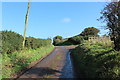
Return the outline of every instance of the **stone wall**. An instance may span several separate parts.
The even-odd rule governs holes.
[[[89,37],[88,40],[91,41],[110,41],[110,37],[103,36],[105,37]]]

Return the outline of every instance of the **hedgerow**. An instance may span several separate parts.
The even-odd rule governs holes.
[[[84,43],[75,48],[72,53],[73,59],[73,60],[75,63],[76,68],[78,72],[78,74],[82,75],[79,77],[86,78],[109,78],[114,79],[119,78],[120,80],[120,53],[119,51],[115,51],[111,46],[107,46],[103,44],[102,45],[102,41],[101,43]]]
[[[22,50],[22,48],[23,36],[17,33],[10,31],[2,31],[2,53],[12,53],[13,52]],[[51,39],[42,39],[30,37],[27,37],[25,43],[25,48],[28,49],[34,49],[39,48],[43,46],[46,46],[51,44]]]
[[[10,31],[2,31],[2,53],[9,53],[20,50],[22,49],[22,45],[23,37],[20,35],[14,32]]]
[[[74,44],[81,44],[83,41],[84,40],[82,36],[75,36],[68,39],[68,41],[72,42]]]
[[[40,48],[42,46],[46,46],[51,44],[51,39],[38,39],[31,37],[27,37],[25,43],[25,47],[28,48],[35,49],[36,48]]]
[[[62,37],[61,36],[57,36],[53,38],[53,45],[58,46],[62,46],[73,45],[77,45],[82,43],[84,39],[84,37],[79,35],[76,36],[72,37],[71,37],[67,39],[62,39]]]

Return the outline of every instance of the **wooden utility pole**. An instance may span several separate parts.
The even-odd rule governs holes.
[[[30,8],[30,2],[29,0],[28,5],[27,12],[25,18],[25,25],[24,30],[23,43],[23,48],[24,50],[26,36],[26,30],[28,26],[28,19]]]

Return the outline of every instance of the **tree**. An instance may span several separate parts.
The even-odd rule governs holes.
[[[84,31],[79,35],[86,36],[97,36],[99,34],[97,33],[101,31],[96,28],[92,27],[87,27],[89,28],[85,28]]]
[[[53,37],[56,39],[62,40],[62,36],[55,36],[57,37]]]
[[[53,45],[59,45],[62,41],[62,36],[55,36],[53,39]]]
[[[54,39],[53,41],[53,45],[57,46],[58,45],[60,44],[61,40],[59,39]]]
[[[26,35],[26,30],[28,26],[28,19],[30,8],[30,0],[28,3],[27,14],[26,12],[25,24],[24,31],[23,44],[23,49],[25,45]]]
[[[116,2],[112,2],[106,5],[105,8],[101,11],[102,17],[101,15],[100,20],[104,20],[102,21],[107,23],[107,27],[105,28],[109,29],[111,37],[112,38],[114,42],[114,47],[115,45],[114,49],[118,51],[120,50],[120,1]]]

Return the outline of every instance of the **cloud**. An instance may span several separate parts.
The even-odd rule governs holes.
[[[63,18],[62,21],[63,23],[67,23],[71,22],[71,19],[69,18]]]

